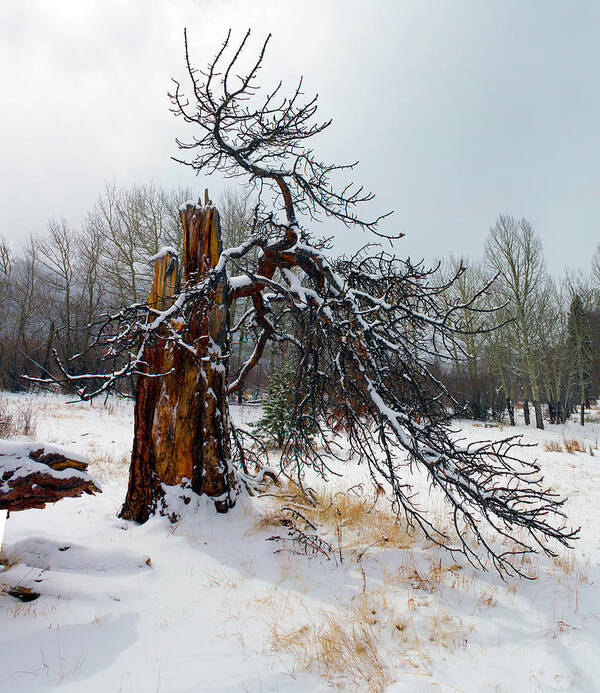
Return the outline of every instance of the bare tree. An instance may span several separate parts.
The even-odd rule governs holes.
[[[115,387],[126,374],[141,374],[140,382],[163,375],[148,368],[147,354],[154,344],[202,361],[201,368],[227,369],[229,355],[220,348],[205,348],[212,343],[207,311],[236,300],[248,297],[252,304],[241,320],[256,327],[254,349],[232,378],[228,392],[234,392],[260,360],[270,342],[289,345],[305,385],[297,388],[291,416],[301,423],[310,419],[319,436],[295,436],[282,454],[282,471],[301,481],[307,466],[325,474],[338,454],[335,437],[327,424],[332,405],[338,409],[353,455],[367,465],[375,481],[389,485],[396,512],[451,552],[461,552],[472,562],[483,567],[482,550],[499,571],[523,573],[515,559],[538,549],[553,555],[552,540],[567,546],[578,531],[565,528],[564,501],[543,486],[538,465],[518,459],[516,439],[465,445],[455,442],[448,413],[440,401],[448,394],[429,368],[434,357],[449,353],[450,335],[465,333],[464,312],[489,288],[485,284],[463,304],[448,303],[443,296],[464,269],[440,285],[431,271],[369,246],[350,258],[332,259],[325,241],[315,238],[299,221],[323,217],[388,238],[377,225],[383,217],[364,219],[359,206],[373,197],[361,187],[336,183],[338,174],[348,174],[355,165],[328,164],[316,158],[310,140],[330,126],[330,121],[315,123],[316,98],[302,101],[301,81],[289,97],[283,95],[281,83],[260,99],[257,77],[270,38],[266,40],[248,71],[238,76],[249,33],[238,46],[232,46],[230,36],[204,71],[193,69],[185,36],[189,99],[177,81],[171,95],[174,113],[195,129],[189,141],[178,140],[179,147],[192,158],[180,160],[198,173],[218,172],[244,181],[258,197],[250,234],[241,244],[224,250],[209,263],[201,253],[198,271],[187,271],[181,291],[174,290],[169,302],[157,299],[149,306],[134,305],[106,318],[98,330],[96,343],[108,346],[109,370],[92,381],[63,372],[85,400]],[[412,465],[422,468],[449,505],[455,531],[450,534],[435,526],[419,504],[418,493],[409,483]],[[235,489],[224,478],[231,474],[231,460],[220,455],[229,445],[204,437],[198,444],[214,449],[210,472],[223,475],[227,493],[213,499],[222,512],[235,503]],[[236,430],[231,440],[238,459],[237,477],[250,487],[258,482],[244,471],[242,433]],[[212,209],[188,204],[183,216],[186,228],[216,216]],[[177,270],[169,251],[163,252],[157,278]],[[145,496],[147,514],[157,508],[157,499],[151,490]],[[228,421],[225,398],[218,398],[219,421]],[[513,541],[499,548],[492,536]],[[204,320],[209,332],[193,331]],[[132,480],[140,471],[132,464]],[[186,257],[197,252],[187,246]]]
[[[36,242],[39,263],[46,271],[45,281],[51,290],[60,295],[62,300],[58,304],[62,307],[60,318],[61,322],[60,327],[64,338],[64,345],[63,356],[68,359],[73,355],[73,344],[74,323],[73,321],[77,299],[75,285],[76,260],[75,253],[75,235],[64,219],[60,220],[50,220],[47,237],[37,237]]]
[[[180,187],[168,190],[158,189],[158,197],[163,209],[163,213],[162,246],[167,246],[175,248],[181,253],[183,250],[183,230],[181,222],[181,210],[185,206],[185,202],[193,199],[193,191],[189,188]]]
[[[85,224],[89,234],[101,238],[101,252],[97,261],[111,306],[116,307],[143,300],[147,295],[152,279],[153,269],[148,262],[148,258],[156,254],[161,247],[169,246],[181,253],[183,246],[180,214],[182,204],[191,197],[191,192],[183,188],[167,191],[150,183],[127,187],[119,187],[115,182],[106,186],[96,205],[88,216]]]
[[[452,362],[456,381],[451,389],[461,407],[457,414],[484,420],[495,405],[493,388],[489,388],[487,354],[485,347],[489,340],[498,335],[498,324],[492,334],[481,328],[481,315],[493,315],[494,321],[499,317],[498,309],[492,310],[489,293],[482,295],[480,291],[482,286],[489,284],[491,278],[486,275],[486,268],[480,264],[463,259],[459,260],[452,257],[444,268],[444,275],[450,284],[445,296],[448,306],[462,305],[461,322],[463,326],[463,333],[451,333],[450,340],[452,347]],[[473,296],[479,297],[473,302]]]
[[[540,316],[541,320],[541,333],[543,337],[543,345],[539,360],[541,372],[541,377],[548,399],[550,423],[565,423],[570,413],[570,400],[572,380],[571,376],[573,365],[567,342],[567,332],[568,294],[567,287],[564,281],[558,283],[548,278],[545,292],[546,300]]]
[[[0,236],[0,307],[3,307],[9,297],[10,289],[10,282],[14,258],[14,255],[11,248],[7,244],[6,239]]]
[[[100,265],[103,249],[103,242],[102,237],[97,227],[85,224],[83,228],[75,237],[75,243],[77,251],[77,282],[79,294],[79,316],[81,335],[79,348],[84,355],[89,353],[91,335],[89,325],[93,324],[105,309],[103,304],[104,296],[104,278],[101,271]],[[95,360],[89,360],[83,364],[83,371],[89,371]]]
[[[486,259],[490,267],[498,276],[497,292],[512,308],[515,325],[516,348],[522,361],[522,367],[528,381],[535,409],[537,428],[544,429],[540,400],[539,369],[535,354],[539,346],[537,339],[540,333],[538,318],[542,312],[538,303],[541,297],[545,276],[545,269],[541,244],[530,223],[525,218],[517,222],[510,216],[500,215],[495,226],[490,231],[486,245]]]
[[[40,311],[39,307],[40,299],[40,271],[37,248],[34,238],[30,237],[23,250],[23,254],[15,264],[14,268],[13,293],[14,297],[13,306],[13,332],[12,336],[13,352],[13,361],[16,367],[14,374],[16,380],[21,373],[30,371],[28,363],[23,361],[23,357],[28,350],[29,336],[39,329]],[[51,311],[53,307],[53,296],[46,296],[46,304]]]
[[[10,321],[7,319],[11,312],[13,296],[12,286],[13,280],[13,276],[14,254],[4,238],[0,235],[0,308],[5,318],[0,324],[0,365],[2,374],[0,377],[0,382],[5,388],[7,385],[6,372],[9,358],[6,341],[9,335],[9,327]]]

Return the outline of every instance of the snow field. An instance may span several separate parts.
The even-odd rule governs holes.
[[[42,596],[26,605],[0,593],[0,690],[39,691],[274,691],[378,690],[399,691],[594,691],[600,689],[597,653],[600,640],[600,527],[597,498],[600,487],[600,424],[551,426],[545,431],[517,427],[537,447],[523,450],[524,457],[539,459],[548,484],[570,497],[566,506],[570,524],[583,526],[575,551],[559,551],[559,558],[536,557],[524,566],[538,580],[500,579],[496,573],[479,571],[395,523],[362,468],[349,461],[328,486],[310,479],[316,497],[308,504],[290,484],[270,488],[268,497],[241,498],[237,510],[219,517],[204,499],[189,504],[176,524],[158,517],[140,527],[117,518],[125,493],[133,429],[131,403],[123,401],[66,404],[63,397],[4,394],[5,405],[16,410],[32,404],[37,421],[34,437],[76,451],[91,460],[89,470],[104,486],[101,496],[65,500],[45,509],[14,513],[6,523],[3,583],[31,587]],[[314,556],[296,555],[303,544],[265,539],[288,535],[280,517],[293,518],[296,525],[312,533],[286,506],[300,511],[332,549]],[[458,422],[466,439],[501,438],[516,431]],[[255,407],[231,407],[235,420],[248,422],[258,416]],[[443,506],[435,492],[428,497],[439,523],[446,522]],[[565,453],[563,441],[578,440],[585,452]],[[425,480],[417,474],[414,486],[425,489]]]

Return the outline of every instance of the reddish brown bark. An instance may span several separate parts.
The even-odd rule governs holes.
[[[139,376],[135,401],[135,430],[128,493],[120,515],[125,518],[144,523],[157,508],[161,513],[162,484],[190,486],[196,493],[213,497],[218,512],[225,512],[234,505],[237,492],[235,476],[231,467],[229,423],[226,395],[226,361],[222,358],[228,350],[228,307],[226,286],[223,282],[196,310],[188,325],[175,325],[185,343],[194,347],[195,354],[181,344],[156,341],[144,353],[148,373],[172,373],[160,378]],[[221,246],[218,213],[215,208],[189,205],[181,213],[184,236],[184,281],[189,284],[199,279],[218,262]],[[175,256],[168,254],[157,261],[154,282],[148,302],[164,309],[175,294],[177,269]]]
[[[28,459],[38,464],[33,465],[22,458],[0,454],[0,510],[17,511],[35,508],[42,509],[48,503],[53,503],[66,497],[78,497],[84,493],[92,495],[101,491],[93,479],[86,474],[87,464],[55,451],[48,452],[42,447],[28,452]],[[73,477],[61,472],[73,471]],[[53,474],[54,470],[62,473],[59,475]]]

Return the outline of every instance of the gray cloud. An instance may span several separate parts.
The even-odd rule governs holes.
[[[163,185],[196,185],[200,191],[208,184],[168,159],[175,153],[174,136],[189,134],[168,110],[167,92],[171,75],[183,77],[182,28],[189,27],[196,64],[201,65],[214,53],[229,26],[239,37],[250,26],[256,46],[268,30],[274,34],[263,75],[266,85],[282,77],[290,87],[304,73],[307,93],[320,92],[321,116],[334,118],[334,125],[318,145],[326,158],[344,160],[361,159],[356,178],[377,193],[374,211],[396,210],[387,227],[407,234],[396,246],[399,253],[428,257],[480,253],[487,231],[500,211],[529,218],[542,237],[551,269],[558,272],[564,264],[586,267],[599,237],[600,203],[597,163],[600,158],[600,95],[597,62],[600,28],[600,7],[597,3],[499,2],[332,2],[219,1],[121,2],[4,0],[0,9],[0,63],[2,67],[2,148],[0,232],[12,240],[43,229],[49,216],[64,216],[76,223],[93,203],[107,179],[126,184],[151,179]],[[365,238],[346,229],[339,234],[339,248],[353,248]],[[221,189],[221,182],[209,181],[211,189]]]

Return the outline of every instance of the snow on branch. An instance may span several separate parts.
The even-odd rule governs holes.
[[[249,30],[237,48],[232,46],[230,31],[221,48],[206,70],[193,69],[190,56],[187,30],[184,34],[187,74],[191,92],[188,98],[180,82],[173,79],[174,88],[170,94],[173,113],[195,128],[196,132],[190,141],[177,140],[178,146],[193,155],[190,160],[174,159],[198,171],[208,174],[218,171],[229,177],[249,176],[251,182],[260,188],[283,193],[283,203],[289,223],[293,221],[296,211],[317,219],[322,214],[336,218],[348,226],[359,226],[375,232],[378,222],[390,214],[383,214],[372,220],[361,219],[357,211],[359,206],[373,199],[373,194],[350,182],[338,189],[332,181],[338,174],[350,172],[358,162],[346,164],[331,164],[318,160],[307,140],[321,133],[331,125],[331,120],[315,121],[318,109],[316,96],[303,101],[302,78],[289,96],[283,95],[281,82],[261,97],[257,76],[264,58],[270,35],[265,40],[256,60],[245,73],[237,74],[241,57],[246,49],[250,35]]]
[[[270,343],[285,344],[297,375],[290,418],[297,434],[287,439],[281,459],[282,471],[302,482],[303,470],[310,466],[323,475],[331,474],[333,460],[342,459],[336,435],[343,431],[355,461],[367,465],[376,483],[388,484],[396,512],[412,526],[420,527],[431,540],[485,568],[486,556],[500,573],[522,573],[517,559],[539,550],[555,556],[556,545],[569,546],[579,531],[567,528],[563,499],[544,487],[538,466],[520,459],[521,442],[515,438],[466,446],[457,441],[449,413],[455,402],[435,374],[434,365],[457,351],[455,336],[486,331],[483,321],[497,310],[479,307],[491,283],[483,283],[469,300],[457,303],[447,299],[464,270],[462,264],[451,277],[441,281],[438,271],[400,259],[370,243],[352,257],[332,258],[324,241],[313,241],[296,216],[315,218],[321,212],[345,224],[375,232],[380,216],[371,222],[360,218],[356,208],[373,197],[359,186],[334,189],[329,178],[336,172],[352,170],[353,165],[327,165],[316,159],[306,141],[328,127],[331,121],[311,122],[317,108],[315,98],[301,104],[301,85],[288,97],[282,96],[280,84],[257,102],[257,76],[268,42],[268,37],[249,71],[236,77],[240,55],[247,48],[248,33],[230,58],[231,35],[203,72],[192,68],[186,35],[186,61],[192,94],[187,100],[178,81],[171,96],[174,113],[196,129],[192,142],[178,144],[194,156],[187,164],[200,173],[220,172],[274,192],[278,197],[277,209],[285,210],[284,222],[258,204],[249,238],[236,247],[224,250],[215,266],[186,282],[164,310],[138,303],[103,319],[97,326],[92,348],[101,351],[107,368],[103,374],[71,375],[62,363],[60,380],[86,399],[118,387],[126,377],[161,377],[142,358],[151,342],[163,342],[192,354],[205,352],[188,327],[205,309],[218,287],[225,287],[225,303],[247,298],[243,318],[228,330],[242,330],[254,346],[249,356],[229,378],[229,393],[239,389]],[[453,538],[422,510],[410,473],[419,467],[446,501],[454,529]],[[234,437],[244,467],[243,435]],[[230,354],[222,353],[219,361],[227,369]]]

